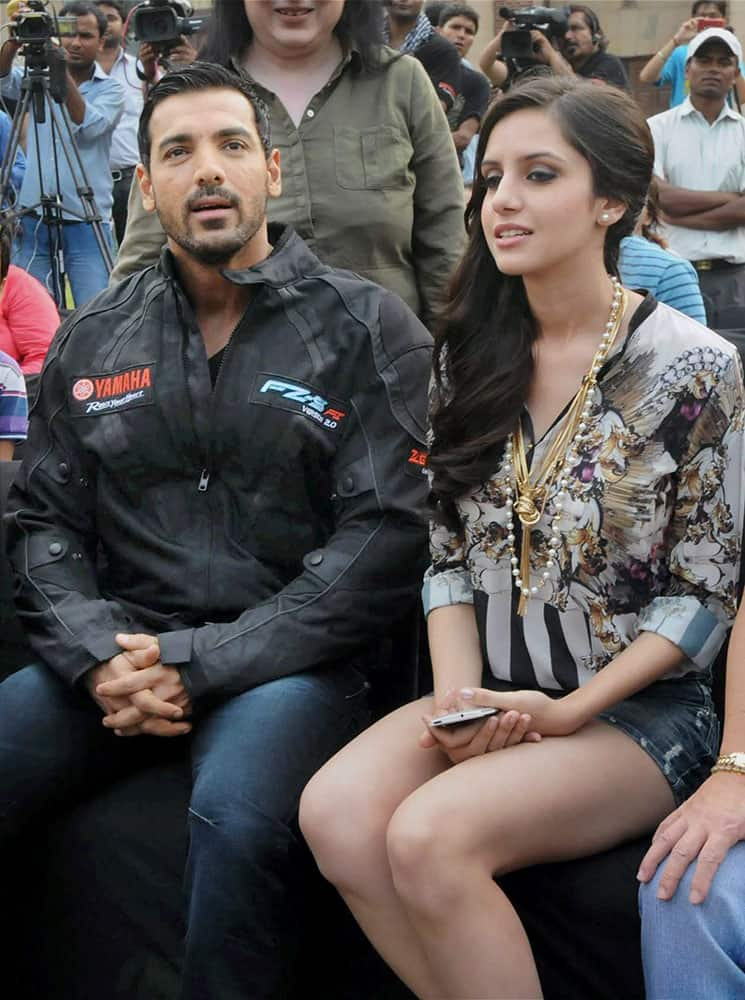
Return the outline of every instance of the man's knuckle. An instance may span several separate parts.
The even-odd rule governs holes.
[[[692,850],[685,845],[678,842],[672,850],[671,855],[682,860],[687,860],[691,858],[692,854]]]

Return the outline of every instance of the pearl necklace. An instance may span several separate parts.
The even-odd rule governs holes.
[[[572,470],[579,460],[579,449],[586,439],[591,409],[590,395],[596,387],[598,375],[619,331],[627,303],[627,295],[617,278],[611,277],[614,291],[608,322],[590,367],[569,407],[558,432],[538,472],[534,484],[530,482],[521,422],[506,440],[504,470],[508,478],[505,490],[507,516],[507,542],[514,585],[521,594],[517,612],[524,617],[529,602],[550,579],[552,569],[557,561],[562,540],[559,531]],[[530,573],[531,531],[545,513],[551,491],[558,484],[559,489],[552,501],[553,513],[550,523],[551,531],[545,564],[538,577],[538,583],[531,586]],[[522,529],[521,559],[515,553],[514,512],[518,515]]]

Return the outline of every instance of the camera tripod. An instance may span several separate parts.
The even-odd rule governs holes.
[[[35,136],[36,168],[38,172],[40,196],[36,204],[13,210],[14,219],[39,215],[39,226],[45,226],[48,234],[51,286],[50,291],[58,307],[66,307],[65,292],[69,280],[66,271],[63,244],[63,227],[65,218],[90,224],[108,273],[113,268],[113,259],[91,188],[76,144],[68,111],[65,105],[66,87],[64,60],[50,43],[26,45],[26,70],[21,86],[21,93],[13,118],[10,138],[0,169],[0,204],[6,205],[11,191],[11,173],[18,149],[25,115],[30,111],[30,123]],[[45,191],[38,129],[47,123],[48,116],[55,190]],[[83,209],[82,213],[63,203],[60,187],[59,149],[63,154]]]

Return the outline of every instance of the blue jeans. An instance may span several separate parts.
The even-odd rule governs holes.
[[[71,286],[75,307],[83,305],[96,294],[108,286],[109,275],[91,224],[82,223],[67,223],[62,226],[62,247],[65,267]],[[48,227],[38,218],[28,215],[20,219],[20,230],[16,238],[13,255],[13,263],[30,273],[40,281],[56,299],[55,291],[52,286],[49,235]],[[109,246],[113,248],[110,223],[101,223],[103,234]]]
[[[313,773],[368,722],[367,683],[353,667],[335,665],[268,683],[223,702],[195,722],[193,736],[183,739],[184,753],[191,753],[193,787],[188,819],[190,842],[185,878],[187,917],[182,996],[191,1000],[258,1000],[282,996],[287,975],[286,930],[292,927],[296,900],[291,893],[303,847],[295,822],[300,793]],[[70,690],[48,668],[32,665],[10,676],[0,687],[0,850],[8,848],[33,825],[37,827],[49,813],[138,767],[158,762],[160,754],[172,755],[171,741],[153,737],[119,738],[101,727],[101,712],[88,695]]]
[[[656,898],[658,883],[664,869],[663,862],[652,882],[641,887],[639,896],[642,921],[642,954],[648,1000],[741,1000],[745,995],[745,842],[732,848],[716,874],[708,895],[702,904],[692,905],[688,899],[694,866],[690,866],[672,900],[662,901]]]

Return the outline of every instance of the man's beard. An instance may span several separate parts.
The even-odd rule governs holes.
[[[169,218],[160,215],[161,223],[167,236],[197,261],[207,266],[214,267],[226,264],[250,242],[264,223],[266,214],[267,195],[251,201],[249,216],[219,244],[204,243],[202,238],[196,239],[188,228],[192,213],[189,205],[185,207],[183,227],[172,225]],[[220,196],[224,194],[220,189],[212,190],[206,189],[202,193],[202,197]],[[240,203],[231,198],[236,208],[240,208]],[[216,227],[215,232],[220,233],[220,229]]]
[[[121,40],[120,38],[104,35],[103,42],[103,48],[106,50],[114,50],[119,48],[121,44]]]

